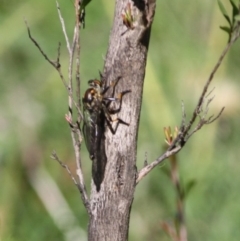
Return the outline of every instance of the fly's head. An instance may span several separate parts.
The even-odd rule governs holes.
[[[88,89],[87,89],[82,100],[83,104],[84,111],[88,111],[90,112],[97,111],[98,108],[101,108],[102,97],[98,90],[93,87]]]

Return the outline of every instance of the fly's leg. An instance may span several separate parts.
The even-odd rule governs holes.
[[[113,119],[111,116],[111,115],[116,114],[119,112],[120,112],[122,105],[122,97],[126,94],[131,92],[131,90],[127,90],[120,93],[119,93],[118,97],[112,98],[105,98],[109,101],[104,106],[104,111],[106,119],[106,122],[109,128],[113,135],[114,134],[115,134],[118,128],[119,124],[121,124],[129,126],[129,123],[128,123],[124,121],[120,118],[116,117],[118,118]],[[112,102],[116,102],[119,101],[119,106],[116,108],[114,109],[109,107]],[[116,126],[114,128],[112,125],[113,122],[116,122]]]
[[[114,98],[115,97],[111,98],[108,98],[109,102],[106,105],[108,111],[111,116],[111,114],[115,114],[119,112],[120,112],[122,105],[122,97],[126,94],[131,92],[131,90],[127,90],[125,91],[124,91],[118,94],[118,96]],[[110,108],[110,104],[113,102],[119,102],[119,104],[117,108],[116,109]]]
[[[110,115],[110,119],[106,118],[107,125],[109,128],[112,134],[115,134],[118,128],[119,124],[123,124],[124,125],[129,126],[129,123],[128,123],[124,121],[120,118],[112,119]],[[113,122],[116,122],[116,126],[114,128],[112,125]]]

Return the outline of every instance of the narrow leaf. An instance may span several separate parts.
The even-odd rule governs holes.
[[[231,33],[231,29],[228,27],[224,26],[220,26],[220,30],[221,29],[229,34]]]
[[[190,180],[186,185],[185,192],[185,199],[189,193],[193,188],[196,184],[196,180],[192,179],[194,180]]]
[[[240,19],[240,14],[238,16],[237,14],[234,18],[236,22],[237,20],[239,23]]]
[[[230,2],[233,8],[236,8],[238,11],[238,8],[239,0],[230,0]]]
[[[239,11],[237,6],[236,1],[232,0],[230,0],[230,2],[232,6],[232,16],[233,22],[234,24],[235,16],[239,14]],[[240,0],[236,0],[238,1]]]
[[[231,21],[224,6],[220,0],[218,0],[218,4],[221,12],[225,18],[228,22],[231,27]]]

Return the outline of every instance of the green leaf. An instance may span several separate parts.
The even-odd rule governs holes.
[[[240,14],[239,14],[234,17],[235,21],[239,21],[240,23]]]
[[[231,33],[231,28],[230,28],[226,26],[220,26],[220,30],[221,29],[229,34]]]
[[[240,2],[239,0],[230,0],[231,5],[235,8],[238,9],[238,6]]]
[[[228,22],[231,27],[231,21],[224,6],[221,2],[222,1],[218,0],[218,4],[221,12],[225,18]]]
[[[218,3],[220,10],[221,11],[223,15],[227,15],[227,12],[225,8],[220,0],[218,0]]]
[[[81,8],[83,8],[83,9],[89,4],[91,0],[82,0],[81,4]]]
[[[237,6],[236,0],[230,0],[230,2],[232,6],[232,14],[233,24],[235,20],[235,16],[239,14],[239,10]],[[240,1],[238,0],[237,0],[238,2]]]
[[[186,184],[185,191],[185,199],[189,193],[193,188],[196,184],[196,180],[194,179],[192,180],[191,180]]]
[[[84,9],[85,11],[85,7],[92,1],[90,0],[82,0],[80,4],[80,8],[79,11],[81,14]]]

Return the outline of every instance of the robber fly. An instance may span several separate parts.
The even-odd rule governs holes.
[[[115,114],[121,110],[122,98],[123,95],[130,92],[130,90],[124,91],[119,94],[118,97],[114,97],[115,93],[115,87],[120,78],[114,83],[113,88],[113,92],[111,97],[106,97],[104,96],[111,86],[106,86],[103,80],[98,80],[96,79],[88,81],[89,87],[86,91],[82,100],[83,104],[84,121],[83,128],[83,132],[85,140],[86,146],[89,152],[90,158],[93,161],[92,170],[93,179],[98,191],[100,190],[100,185],[103,180],[106,162],[106,157],[104,145],[104,138],[105,126],[108,126],[112,133],[115,134],[118,124],[121,123],[126,125],[130,125],[119,118],[112,119],[111,115]],[[119,101],[119,107],[115,109],[110,108],[111,103]],[[117,121],[117,124],[115,130],[112,126],[113,121]]]

